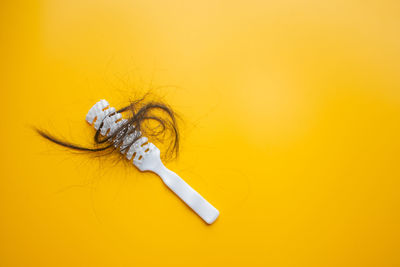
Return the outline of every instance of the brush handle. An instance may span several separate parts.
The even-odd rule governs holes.
[[[166,185],[190,207],[194,211],[203,219],[206,223],[211,224],[216,220],[219,215],[219,211],[214,207],[197,192],[191,187],[181,178],[175,173],[171,171],[161,164],[154,169],[154,172],[158,174]]]

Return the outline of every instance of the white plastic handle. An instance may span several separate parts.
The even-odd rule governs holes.
[[[191,187],[181,178],[175,173],[166,168],[163,164],[161,164],[155,168],[154,172],[158,174],[166,185],[178,196],[194,211],[206,222],[209,224],[211,224],[216,220],[219,215],[219,211],[206,200],[197,192]]]

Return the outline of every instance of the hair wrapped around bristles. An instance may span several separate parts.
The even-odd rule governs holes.
[[[161,102],[150,101],[146,103],[143,98],[132,102],[128,105],[116,111],[124,115],[126,121],[120,126],[110,135],[101,135],[102,122],[94,135],[94,147],[88,147],[75,144],[68,141],[57,138],[45,131],[40,129],[35,129],[41,136],[50,141],[61,146],[71,149],[84,152],[92,152],[111,151],[117,148],[123,153],[142,136],[148,137],[150,141],[165,146],[167,150],[166,154],[172,156],[177,156],[179,151],[179,139],[180,139],[177,121],[177,116],[173,110],[167,105]],[[128,143],[124,142],[125,138],[135,132],[134,138]]]

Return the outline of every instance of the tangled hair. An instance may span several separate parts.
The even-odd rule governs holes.
[[[102,136],[100,132],[103,125],[103,120],[100,125],[94,136],[94,147],[87,147],[75,144],[68,141],[57,138],[45,131],[36,128],[37,133],[46,139],[54,143],[69,149],[84,152],[111,152],[119,148],[122,153],[125,153],[131,145],[143,136],[147,137],[153,142],[166,147],[167,151],[166,155],[177,156],[179,151],[179,141],[180,137],[177,122],[177,116],[173,110],[167,105],[161,102],[155,102],[153,101],[145,102],[145,97],[135,101],[131,101],[129,105],[122,108],[115,112],[123,114],[129,113],[124,124],[120,126],[110,135]],[[127,144],[123,142],[125,137],[135,133],[133,140]],[[109,116],[114,115],[114,113],[107,115]]]

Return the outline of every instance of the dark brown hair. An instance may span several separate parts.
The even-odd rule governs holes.
[[[100,132],[104,122],[101,122],[100,126],[94,135],[94,147],[89,147],[81,146],[55,137],[44,130],[39,129],[35,129],[42,137],[54,143],[72,150],[87,152],[111,152],[118,148],[122,153],[126,152],[129,147],[140,138],[144,136],[148,137],[150,141],[162,146],[166,148],[165,158],[168,159],[178,155],[179,149],[179,141],[180,137],[177,122],[177,116],[171,107],[162,102],[150,101],[145,101],[145,97],[138,100],[129,102],[130,104],[116,111],[121,114],[128,113],[125,123],[120,126],[110,135],[102,136]],[[123,144],[124,138],[135,132],[135,136],[131,142],[127,144]]]

